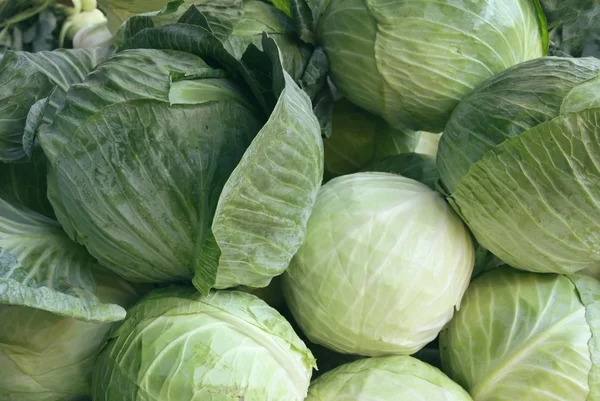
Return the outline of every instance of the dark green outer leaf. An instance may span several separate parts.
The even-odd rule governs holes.
[[[179,22],[182,23],[201,26],[216,38],[223,41],[230,37],[241,19],[244,12],[242,0],[221,0],[217,2],[205,0],[203,1],[196,1],[192,7],[183,15]]]
[[[135,281],[167,281],[192,278],[194,248],[202,244],[209,228],[220,189],[261,124],[236,98],[223,98],[227,91],[210,85],[215,82],[222,83],[224,72],[208,67],[202,59],[192,54],[171,50],[131,49],[122,51],[105,62],[81,83],[71,88],[65,105],[50,128],[41,133],[40,140],[50,162],[49,195],[60,221],[71,238],[85,244],[102,264]],[[224,130],[223,122],[214,117],[223,113],[229,116]],[[196,84],[205,84],[203,91],[196,92]],[[189,79],[189,88],[177,86]],[[193,104],[168,106],[173,102]]]
[[[540,0],[543,8],[547,16],[553,47],[555,52],[562,52],[575,57],[595,56],[599,57],[600,41],[600,5],[597,1],[581,0]]]
[[[195,248],[204,241],[222,185],[260,125],[248,110],[233,102],[217,102],[200,105],[173,105],[153,100],[134,100],[112,105],[84,121],[76,132],[62,131],[41,138],[52,167],[49,172],[49,196],[60,220],[72,237],[85,244],[102,265],[133,281],[144,282],[159,282],[190,279],[193,275],[192,261]],[[215,116],[228,115],[226,125]]]
[[[142,29],[123,45],[122,49],[170,49],[182,51],[200,56],[208,62],[219,65],[228,71],[238,73],[256,99],[257,103],[267,112],[275,103],[277,96],[272,94],[272,88],[263,86],[264,81],[258,73],[249,68],[234,57],[225,49],[222,43],[199,26],[182,24],[175,24],[162,27]]]
[[[50,104],[50,97],[57,92],[57,88],[55,88],[48,97],[39,100],[31,107],[28,113],[24,130],[22,141],[23,148],[28,158],[32,158],[33,149],[35,145],[37,132],[44,120],[44,116]],[[64,100],[64,95],[62,100],[60,98],[60,105]],[[51,118],[53,118],[52,114]]]
[[[316,44],[317,40],[316,26],[319,14],[319,0],[290,0],[290,9],[293,20],[296,24],[299,37],[306,43]]]
[[[13,25],[17,23],[28,19],[38,14],[50,6],[54,0],[4,0],[0,2],[0,29],[6,26]]]
[[[13,162],[24,161],[27,156],[23,146],[23,136],[26,128],[27,118],[31,108],[40,100],[47,97],[57,88],[57,94],[52,97],[44,112],[44,121],[50,123],[66,92],[72,84],[82,81],[90,70],[94,67],[103,59],[109,56],[112,51],[107,49],[78,49],[76,50],[58,50],[50,52],[29,53],[25,52],[6,52],[0,64],[0,105],[0,139],[0,161],[7,162]],[[34,131],[38,128],[34,126],[27,129]]]
[[[317,48],[312,54],[301,79],[300,84],[303,90],[308,94],[311,99],[315,99],[317,95],[323,88],[327,86],[327,74],[329,70],[329,64],[325,54],[321,48]],[[286,68],[289,73],[289,69]],[[284,64],[285,69],[285,63]]]
[[[405,153],[387,157],[381,160],[376,161],[363,168],[362,171],[374,171],[394,173],[419,181],[435,190],[435,185],[439,178],[439,175],[435,161],[435,158],[429,155],[413,153]]]
[[[305,90],[314,92],[323,86],[327,68],[326,61],[322,58],[315,58],[309,67],[312,49],[297,38],[295,27],[291,19],[272,5],[261,1],[250,0],[244,2],[232,1],[221,5],[221,13],[213,9],[214,3],[196,3],[180,17],[177,26],[195,26],[202,29],[200,33],[192,34],[191,40],[199,45],[204,51],[194,53],[204,57],[215,57],[218,62],[232,70],[245,68],[227,59],[232,57],[239,62],[252,44],[262,51],[262,35],[265,33],[275,40],[279,48],[284,68],[298,83],[306,76]],[[168,48],[176,48],[180,50],[192,51],[181,46],[179,38],[171,37],[166,45],[164,41],[158,42],[157,31],[152,31],[144,44],[140,44],[140,38],[134,43],[127,43],[144,28],[153,28],[166,25],[169,21],[161,20],[148,16],[138,16],[129,20],[120,33],[120,40],[126,48],[146,46],[150,43],[155,47]],[[240,71],[249,86],[253,86],[252,80],[248,81],[249,71]],[[176,33],[172,30],[168,33],[163,32],[162,40],[165,34],[172,37]],[[270,110],[274,107],[275,101],[268,102]],[[256,97],[260,91],[253,88]],[[221,47],[226,51],[214,51]],[[180,32],[187,36],[189,32]],[[213,42],[220,42],[220,44],[210,44]],[[253,80],[261,80],[254,76]],[[310,74],[306,75],[305,70]]]
[[[46,158],[39,146],[36,147],[31,161],[27,163],[0,163],[0,191],[24,206],[48,217],[53,218],[54,212],[47,197],[46,176],[47,172],[46,167]]]

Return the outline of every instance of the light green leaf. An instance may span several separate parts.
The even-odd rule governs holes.
[[[471,401],[470,396],[459,386],[437,369],[412,357],[406,356],[387,356],[364,359],[343,365],[325,374],[313,382],[306,401],[357,400],[393,401],[403,399],[414,401]]]
[[[209,287],[224,288],[240,285],[263,287],[269,284],[271,278],[282,273],[287,267],[292,257],[304,240],[307,222],[322,179],[323,169],[323,148],[318,121],[312,112],[310,100],[293,81],[287,73],[280,71],[285,81],[285,87],[281,93],[279,100],[268,121],[261,130],[228,180],[219,199],[212,227],[212,231],[221,253],[218,265],[197,265],[197,277],[207,276],[206,271],[219,271],[215,276],[215,283],[201,283],[197,278],[194,283],[198,289],[205,292]]]
[[[468,288],[459,311],[440,336],[440,347],[444,371],[470,393],[474,401],[509,400],[546,401],[550,399],[578,401],[591,401],[597,397],[592,376],[598,368],[592,364],[598,357],[589,319],[596,316],[598,304],[586,290],[600,291],[600,283],[588,277],[587,283],[561,275],[528,273],[504,267],[492,270],[475,279]]]
[[[430,132],[420,131],[418,134],[418,138],[417,145],[415,149],[415,153],[430,155],[436,159],[437,155],[439,144],[442,134],[428,133]]]
[[[329,0],[321,2],[320,14],[316,31],[330,62],[330,76],[334,85],[352,102],[372,113],[380,116],[393,126],[406,126],[412,129],[441,133],[453,110],[462,99],[485,81],[509,67],[545,55],[548,47],[548,37],[544,17],[535,1],[525,0],[435,1],[427,0],[405,1],[371,0]]]
[[[383,121],[379,121],[375,139],[375,150],[373,160],[380,160],[386,157],[415,151],[420,139],[421,135],[420,133],[404,127],[402,128],[393,128]]]
[[[277,8],[282,11],[287,15],[291,17],[291,9],[290,0],[271,0],[271,3]]]
[[[588,383],[590,391],[586,400],[593,401],[597,400],[600,395],[600,283],[598,280],[578,275],[569,277],[577,289],[581,301],[584,305],[586,309],[585,317],[591,331],[592,335],[588,343],[589,350],[592,366],[588,378]]]
[[[596,77],[582,83],[572,89],[564,99],[561,105],[560,114],[565,114],[571,112],[575,112],[587,109],[600,107],[600,94],[598,90],[600,87],[600,77],[596,75]]]
[[[575,113],[565,114],[531,129],[500,144],[472,166],[468,173],[460,182],[449,200],[469,226],[480,244],[511,265],[523,269],[538,272],[573,273],[600,262],[600,202],[600,163],[597,156],[600,152],[600,109],[590,109]]]
[[[93,259],[87,253],[84,248],[72,242],[64,233],[57,222],[6,199],[0,198],[0,236],[1,260],[5,261],[0,270],[0,304],[18,305],[48,311],[60,316],[65,316],[93,322],[108,322],[122,320],[125,316],[125,309],[115,304],[104,304],[96,297],[96,287],[93,270],[99,268]]]
[[[156,12],[162,9],[168,2],[168,0],[98,0],[98,4],[107,16],[109,29],[114,35],[118,31],[122,24],[127,21],[130,17],[140,14],[150,12]]]

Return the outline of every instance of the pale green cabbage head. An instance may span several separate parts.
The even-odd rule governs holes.
[[[540,401],[555,400],[584,401],[595,400],[600,396],[600,343],[599,339],[600,329],[600,282],[588,277],[522,272],[505,266],[486,273],[474,280],[465,295],[461,309],[440,336],[440,344],[443,367],[446,373],[469,392],[475,401],[491,401],[514,400]]]
[[[336,87],[352,102],[369,111],[381,116],[393,125],[404,125],[416,130],[441,132],[452,111],[461,99],[487,79],[511,66],[546,54],[548,43],[545,19],[537,1],[525,0],[456,0],[448,1],[324,0],[321,5],[316,34],[331,63],[331,78]]]
[[[412,354],[434,339],[459,306],[473,268],[474,252],[469,232],[439,194],[419,182],[389,173],[358,173],[333,179],[322,187],[308,224],[307,238],[294,258],[283,278],[284,295],[295,318],[310,340],[340,352],[367,355]]]
[[[219,291],[203,296],[190,287],[172,287],[153,291],[129,310],[127,319],[110,334],[107,344],[98,356],[93,379],[93,396],[96,401],[128,401],[147,400],[160,401],[233,400],[256,401],[300,401],[305,400],[315,359],[285,319],[263,301],[253,295],[236,291]]]
[[[409,356],[388,356],[370,358],[357,361],[341,366],[323,375],[311,385],[306,401],[324,401],[341,400],[364,401],[395,401],[400,400],[423,401],[471,401],[471,397],[458,385],[436,368]]]

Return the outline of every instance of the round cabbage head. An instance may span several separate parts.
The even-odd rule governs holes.
[[[191,287],[173,287],[153,291],[129,310],[127,319],[112,331],[104,348],[98,357],[93,378],[93,398],[98,401],[129,401],[150,400],[154,401],[231,400],[260,401],[301,401],[305,399],[315,361],[312,355],[284,318],[258,297],[238,291],[220,291],[204,296]]]
[[[323,401],[340,400],[369,401],[373,400],[382,401],[410,400],[415,401],[471,401],[471,397],[458,385],[451,380],[438,369],[409,356],[387,356],[370,358],[357,361],[341,366],[323,375],[311,385],[306,401]]]
[[[317,27],[317,35],[330,61],[332,82],[349,100],[363,108],[382,117],[394,126],[405,125],[413,129],[434,132],[441,132],[452,111],[461,99],[486,80],[510,66],[545,55],[548,45],[545,19],[537,0],[461,0],[441,1],[429,0],[407,1],[357,0],[326,0],[322,2]]]
[[[307,239],[293,259],[283,278],[283,290],[291,312],[309,339],[339,352],[365,355],[412,354],[434,339],[442,328],[451,318],[467,286],[474,262],[474,250],[470,235],[461,221],[439,194],[420,182],[389,173],[356,173],[331,180],[321,188],[308,225]]]
[[[148,28],[135,35],[124,49],[103,62],[67,93],[65,103],[50,126],[45,126],[38,137],[48,161],[48,196],[61,224],[72,239],[84,245],[100,264],[132,282],[158,282],[191,281],[206,295],[211,288],[228,288],[238,286],[263,287],[285,270],[304,238],[308,218],[323,178],[323,148],[319,124],[312,110],[310,99],[284,70],[276,43],[265,36],[262,51],[246,42],[243,55],[230,51],[211,33],[186,19],[187,23]],[[259,80],[267,71],[273,79]]]
[[[474,280],[465,294],[462,306],[455,317],[440,335],[440,347],[444,371],[471,394],[474,401],[491,401],[514,400],[542,401],[553,400],[586,401],[598,399],[600,395],[599,378],[600,326],[598,318],[600,310],[600,283],[592,278],[580,275],[571,276],[525,272],[502,266],[484,274]]]
[[[449,201],[469,227],[480,244],[513,267],[534,272],[572,273],[600,263],[600,166],[597,161],[600,156],[600,61],[595,58],[562,58],[548,57],[530,61],[508,69],[487,81],[463,100],[453,113],[440,140],[437,162],[443,186],[449,195]]]

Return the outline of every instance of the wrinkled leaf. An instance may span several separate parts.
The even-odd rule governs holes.
[[[0,198],[0,259],[3,263],[0,267],[0,304],[27,306],[36,309],[48,311],[60,316],[65,316],[93,322],[108,322],[122,320],[125,316],[125,309],[115,304],[104,304],[96,297],[96,287],[93,270],[99,268],[91,256],[80,246],[72,242],[64,233],[57,222],[6,199]]]
[[[308,97],[277,64],[277,48],[273,41],[265,40],[264,47],[269,46],[274,66],[274,79],[283,81],[285,85],[280,95],[279,100],[268,121],[261,130],[228,180],[219,199],[212,227],[212,231],[220,251],[219,265],[198,265],[194,285],[205,294],[210,287],[225,288],[240,284],[253,287],[263,287],[269,284],[271,278],[282,273],[304,240],[307,224],[323,175],[323,148],[318,121],[312,112],[312,106]],[[203,280],[207,277],[214,277],[214,282]]]
[[[590,109],[579,112],[566,114],[536,126],[520,135],[507,140],[484,155],[482,159],[475,163],[459,183],[449,201],[469,226],[479,243],[512,266],[536,272],[573,273],[600,261],[600,215],[598,199],[600,199],[600,166],[595,155],[600,154],[600,109]]]
[[[71,85],[82,81],[90,70],[102,60],[110,55],[110,49],[79,50],[58,50],[50,52],[31,53],[10,51],[5,54],[0,63],[0,121],[0,161],[7,162],[13,162],[24,161],[27,157],[26,152],[23,147],[23,137],[25,130],[34,131],[38,128],[34,126],[27,127],[28,117],[31,108],[38,102],[53,93],[45,110],[43,119],[36,118],[35,122],[51,122],[67,91]]]

